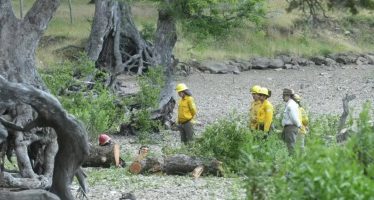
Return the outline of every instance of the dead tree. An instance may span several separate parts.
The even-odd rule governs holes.
[[[159,10],[157,29],[153,43],[153,45],[142,37],[134,23],[130,5],[127,1],[101,0],[97,0],[95,6],[95,14],[89,41],[86,49],[90,58],[96,62],[97,67],[105,69],[111,73],[109,84],[112,88],[116,88],[116,77],[120,74],[126,72],[132,72],[139,75],[151,67],[162,66],[166,78],[164,87],[161,92],[160,96],[158,109],[152,112],[152,118],[157,119],[170,126],[171,117],[170,116],[175,105],[174,76],[174,70],[177,60],[173,58],[172,51],[175,45],[177,38],[175,17],[172,10],[176,3],[174,0],[166,0],[162,2],[163,4]]]
[[[73,199],[68,187],[74,174],[81,175],[79,166],[83,157],[87,154],[86,138],[84,130],[78,122],[64,111],[58,101],[47,93],[36,89],[47,90],[36,70],[35,63],[35,51],[42,36],[50,20],[60,4],[60,0],[36,0],[31,8],[22,19],[17,19],[13,11],[11,0],[0,0],[0,75],[1,75],[0,114],[4,119],[0,128],[0,139],[0,164],[3,165],[4,155],[11,157],[15,150],[20,175],[15,177],[1,169],[0,183],[10,187],[31,188],[49,188],[62,199]],[[72,161],[70,164],[66,160]]]

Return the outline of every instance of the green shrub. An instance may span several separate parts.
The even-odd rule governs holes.
[[[134,117],[135,127],[138,131],[139,139],[142,140],[147,140],[152,132],[159,130],[161,127],[160,123],[156,121],[150,119],[151,115],[151,110],[158,108],[158,104],[160,97],[160,93],[165,83],[165,78],[162,67],[157,67],[155,68],[151,68],[143,75],[138,78],[138,83],[140,87],[140,92],[134,97],[133,101],[140,106],[140,109],[134,112]]]
[[[374,143],[374,130],[373,126],[370,122],[370,106],[366,105],[360,115],[360,119],[356,122],[358,126],[358,133],[353,136],[346,144],[340,145],[333,143],[326,144],[326,136],[331,136],[335,137],[338,118],[334,116],[324,116],[312,121],[311,134],[307,136],[307,144],[305,153],[298,153],[292,157],[288,157],[285,145],[274,135],[262,142],[255,141],[250,145],[245,146],[241,159],[246,163],[246,171],[247,199],[372,199],[374,195],[374,191],[371,189],[374,185],[373,177],[374,173],[373,161],[374,149],[372,144]]]
[[[140,91],[136,96],[135,101],[139,104],[141,108],[156,108],[158,105],[158,101],[160,97],[160,93],[165,83],[165,77],[163,72],[163,68],[161,66],[159,67],[151,68],[143,75],[138,78],[138,83],[140,87]]]
[[[106,73],[95,69],[93,62],[88,59],[88,57],[82,54],[76,62],[65,62],[40,71],[42,77],[48,88],[50,89],[51,93],[58,97],[64,108],[71,114],[75,116],[85,124],[86,128],[92,139],[96,138],[99,133],[106,131],[110,131],[118,128],[119,124],[124,120],[124,115],[120,105],[122,104],[110,90],[105,86],[103,81],[109,76]],[[88,76],[93,76],[95,81],[93,88],[88,84],[84,86],[77,92],[68,91],[67,88],[74,86],[80,87]]]
[[[140,32],[140,33],[143,37],[145,40],[149,41],[153,41],[155,33],[155,25],[153,23],[149,22],[146,22],[142,23],[143,28],[142,29]]]
[[[246,125],[244,121],[244,117],[240,117],[234,114],[230,116],[219,120],[213,124],[206,127],[202,134],[202,137],[196,140],[192,150],[198,155],[209,157],[214,157],[219,160],[223,162],[226,169],[230,171],[237,171],[240,169],[241,163],[239,159],[241,153],[241,149],[246,145],[250,145],[253,138],[251,133]]]
[[[354,160],[354,152],[350,149],[343,146],[332,146],[328,147],[320,143],[310,144],[306,153],[306,155],[296,159],[289,171],[290,176],[288,177],[287,186],[290,189],[285,194],[279,193],[281,198],[290,199],[364,199],[368,199],[373,197],[374,193],[371,188],[374,186],[374,182],[367,177],[363,175],[363,170],[359,163]]]

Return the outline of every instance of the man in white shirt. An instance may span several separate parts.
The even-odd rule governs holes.
[[[298,104],[293,100],[295,92],[291,89],[283,89],[283,99],[286,103],[285,109],[283,114],[282,125],[283,127],[282,138],[287,145],[288,150],[290,155],[294,154],[294,149],[299,128],[301,128],[301,122],[299,117]]]

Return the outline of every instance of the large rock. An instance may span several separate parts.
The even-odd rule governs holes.
[[[359,56],[358,54],[352,53],[339,53],[335,54],[332,54],[328,56],[330,58],[334,60],[338,63],[343,64],[356,64],[357,59]]]
[[[267,69],[269,67],[270,63],[270,59],[266,58],[259,57],[257,58],[253,58],[251,61],[253,70],[254,69]]]
[[[282,59],[277,59],[277,58],[275,59],[271,59],[269,63],[269,68],[274,69],[276,69],[283,68],[285,63],[284,62]]]
[[[316,56],[309,59],[315,63],[315,65],[327,65],[327,61],[326,61],[325,57],[320,56]]]
[[[365,65],[369,64],[370,61],[365,57],[361,57],[361,56],[357,58],[356,63],[358,65]]]
[[[235,73],[240,73],[238,66],[230,65],[230,64],[225,62],[211,61],[203,61],[198,68],[202,71],[209,71],[212,73],[218,74]]]
[[[368,61],[368,64],[374,65],[374,55],[368,54],[364,56]]]
[[[241,71],[247,71],[251,69],[252,67],[252,63],[250,61],[244,60],[242,60],[236,59],[231,61],[235,64],[232,65],[236,65],[240,70]]]

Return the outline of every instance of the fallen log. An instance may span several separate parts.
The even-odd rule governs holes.
[[[161,171],[162,169],[161,163],[158,160],[154,158],[148,158],[138,161],[134,161],[129,167],[129,171],[133,174],[137,174],[152,173],[156,173]]]
[[[222,162],[219,161],[215,159],[192,157],[186,155],[180,154],[169,157],[164,160],[163,170],[164,172],[169,175],[185,175],[192,172],[197,168],[199,169],[199,168],[203,167],[203,174],[211,174],[217,176],[222,176],[223,174]]]
[[[120,157],[119,153],[120,151],[120,147],[118,144],[114,143],[110,143],[110,144],[103,146],[90,145],[90,153],[88,157],[85,160],[82,166],[85,167],[97,167],[108,168],[113,165],[119,167],[119,166],[123,167],[125,164]]]

